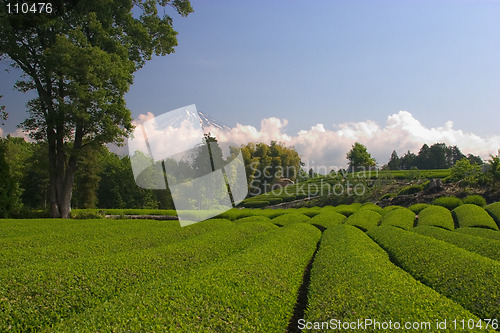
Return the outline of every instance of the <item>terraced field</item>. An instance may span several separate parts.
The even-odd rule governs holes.
[[[411,209],[393,206],[383,209],[373,203],[292,209],[233,209],[213,219],[180,228],[178,221],[85,219],[65,220],[36,219],[28,220],[0,220],[0,332],[172,332],[283,332],[349,330],[455,332],[484,332],[498,330],[500,315],[500,236],[497,204],[482,207],[465,204],[453,209],[430,205]]]

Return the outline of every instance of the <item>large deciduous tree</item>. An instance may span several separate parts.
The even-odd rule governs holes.
[[[352,145],[351,150],[347,153],[346,157],[349,162],[349,170],[355,171],[359,168],[369,168],[376,165],[376,161],[367,150],[366,146],[357,142]]]
[[[170,7],[182,16],[188,15],[192,10],[189,0],[80,0],[64,1],[51,1],[52,13],[9,14],[4,3],[0,7],[0,56],[13,66],[22,70],[24,76],[16,84],[17,89],[24,92],[32,90],[36,91],[37,97],[28,102],[29,116],[21,125],[36,140],[47,142],[49,161],[49,196],[51,217],[68,217],[74,180],[79,158],[85,150],[111,142],[119,143],[132,131],[131,114],[125,104],[124,96],[132,82],[134,72],[141,68],[152,55],[165,55],[172,52],[177,44],[176,33],[172,26],[172,18],[166,14],[165,8]]]

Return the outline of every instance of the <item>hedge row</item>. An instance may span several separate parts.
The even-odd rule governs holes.
[[[454,230],[454,223],[452,215],[449,210],[443,207],[439,206],[428,206],[428,207],[419,212],[418,215],[417,226],[421,226],[426,225],[435,226],[443,228],[450,230]]]
[[[381,221],[381,225],[390,225],[402,228],[408,230],[413,228],[415,219],[415,213],[408,209],[404,208],[398,208],[392,210],[388,212],[382,217]]]
[[[143,286],[140,293],[132,292],[122,295],[111,302],[107,302],[89,312],[68,319],[53,328],[57,331],[106,331],[209,332],[284,332],[293,313],[298,290],[302,282],[304,270],[312,255],[321,236],[321,232],[316,228],[307,224],[295,224],[275,231],[243,250],[217,263],[197,270],[195,274],[186,274],[164,281],[158,279]]]
[[[463,234],[450,231],[441,228],[430,226],[421,226],[413,229],[414,232],[441,240],[467,250],[495,260],[500,260],[500,242],[493,240],[471,235]]]
[[[420,212],[421,211],[429,206],[429,204],[423,203],[419,203],[409,206],[408,209],[409,209],[416,214],[419,214]]]
[[[351,225],[355,226],[359,228],[364,231],[365,231],[377,226],[380,222],[382,216],[378,213],[374,211],[368,210],[359,210],[359,211],[348,217],[345,223]]]
[[[377,318],[400,322],[430,321],[434,324],[436,320],[461,318],[466,319],[478,319],[465,309],[428,287],[417,281],[408,273],[391,263],[387,253],[383,250],[364,233],[358,229],[344,224],[332,227],[324,231],[319,250],[312,266],[307,309],[305,316],[307,322],[321,322],[328,321],[333,318],[343,321],[356,321],[361,318]],[[372,327],[366,327],[367,331]]]
[[[278,228],[269,223],[235,224],[229,221],[214,220],[197,223],[181,229],[181,233],[173,234],[165,240],[166,245],[138,251],[119,253],[115,255],[94,256],[90,258],[82,258],[56,263],[38,264],[31,266],[23,266],[0,270],[0,331],[7,331],[9,327],[14,331],[24,331],[39,330],[49,327],[67,317],[85,311],[112,298],[116,293],[126,290],[134,290],[147,281],[156,280],[163,281],[183,272],[187,272],[210,262],[223,258],[236,251],[240,251],[260,237]],[[200,234],[198,228],[213,227],[214,231],[206,231]]]
[[[306,222],[320,227],[325,229],[342,223],[346,220],[346,217],[343,215],[334,211],[330,212],[324,212],[317,215],[316,215]]]
[[[464,203],[458,198],[453,196],[450,196],[446,197],[442,197],[434,199],[432,202],[433,205],[441,206],[447,208],[448,210],[452,210],[459,206],[460,206]]]
[[[495,230],[499,230],[499,229],[492,217],[482,208],[478,206],[471,204],[466,204],[455,208],[452,212],[453,216],[458,223],[458,227],[478,227],[487,228]]]
[[[308,216],[301,214],[296,213],[292,213],[290,214],[285,214],[277,217],[271,220],[271,222],[279,226],[284,226],[296,223],[306,222],[310,219]]]
[[[495,230],[482,228],[470,227],[463,227],[465,228],[461,228],[455,229],[455,232],[476,236],[484,238],[496,240],[500,241],[500,232]]]
[[[496,202],[486,206],[485,209],[495,221],[498,227],[500,228],[500,202]]]
[[[390,226],[381,226],[368,231],[368,235],[387,251],[394,262],[412,275],[418,280],[461,305],[476,315],[480,318],[500,318],[500,289],[498,283],[500,279],[500,263],[496,261],[465,250],[445,242]]]
[[[347,217],[348,217],[356,212],[361,208],[361,204],[359,203],[354,203],[349,205],[343,204],[339,205],[333,208],[337,211],[337,212]]]

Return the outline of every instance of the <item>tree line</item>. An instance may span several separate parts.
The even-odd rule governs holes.
[[[142,188],[137,185],[133,174],[130,157],[117,155],[104,146],[96,146],[81,153],[77,162],[79,172],[75,174],[73,194],[71,201],[71,208],[130,208],[175,209],[170,190],[155,190]],[[28,142],[23,138],[8,136],[0,139],[0,210],[0,217],[19,216],[32,209],[50,209],[50,195],[49,157],[47,153],[47,143],[43,142],[34,143]],[[273,142],[269,145],[262,143],[251,143],[241,147],[249,187],[265,188],[265,184],[271,184],[278,178],[285,177],[296,181],[300,167],[300,157],[293,148],[289,148],[280,143]],[[182,167],[184,179],[193,179],[208,173],[211,169],[203,169],[207,164],[200,162],[208,159],[202,155],[203,149],[196,149],[193,158],[193,165]],[[218,142],[212,137],[208,137],[207,142]],[[218,150],[211,149],[212,153],[222,155]],[[164,161],[167,169],[171,161]]]

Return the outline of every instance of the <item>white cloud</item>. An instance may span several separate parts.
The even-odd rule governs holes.
[[[288,135],[285,131],[287,119],[280,120],[276,118],[262,119],[260,131],[252,126],[237,124],[237,126],[229,131],[221,133],[216,130],[212,131],[220,141],[227,141],[242,144],[253,141],[268,143],[272,140],[281,141],[287,145],[295,147],[304,161],[308,161],[310,165],[321,165],[330,168],[344,167],[347,163],[346,155],[353,143],[357,141],[367,146],[369,152],[376,158],[380,165],[387,163],[393,149],[401,156],[407,151],[417,152],[424,143],[431,144],[441,142],[451,145],[456,145],[465,153],[471,153],[486,158],[500,148],[500,136],[485,138],[453,128],[453,121],[448,121],[442,126],[434,128],[428,128],[421,124],[410,112],[401,111],[388,116],[384,127],[371,120],[360,122],[350,122],[333,125],[331,129],[325,128],[324,124],[319,123],[307,130],[301,130],[294,136]]]

